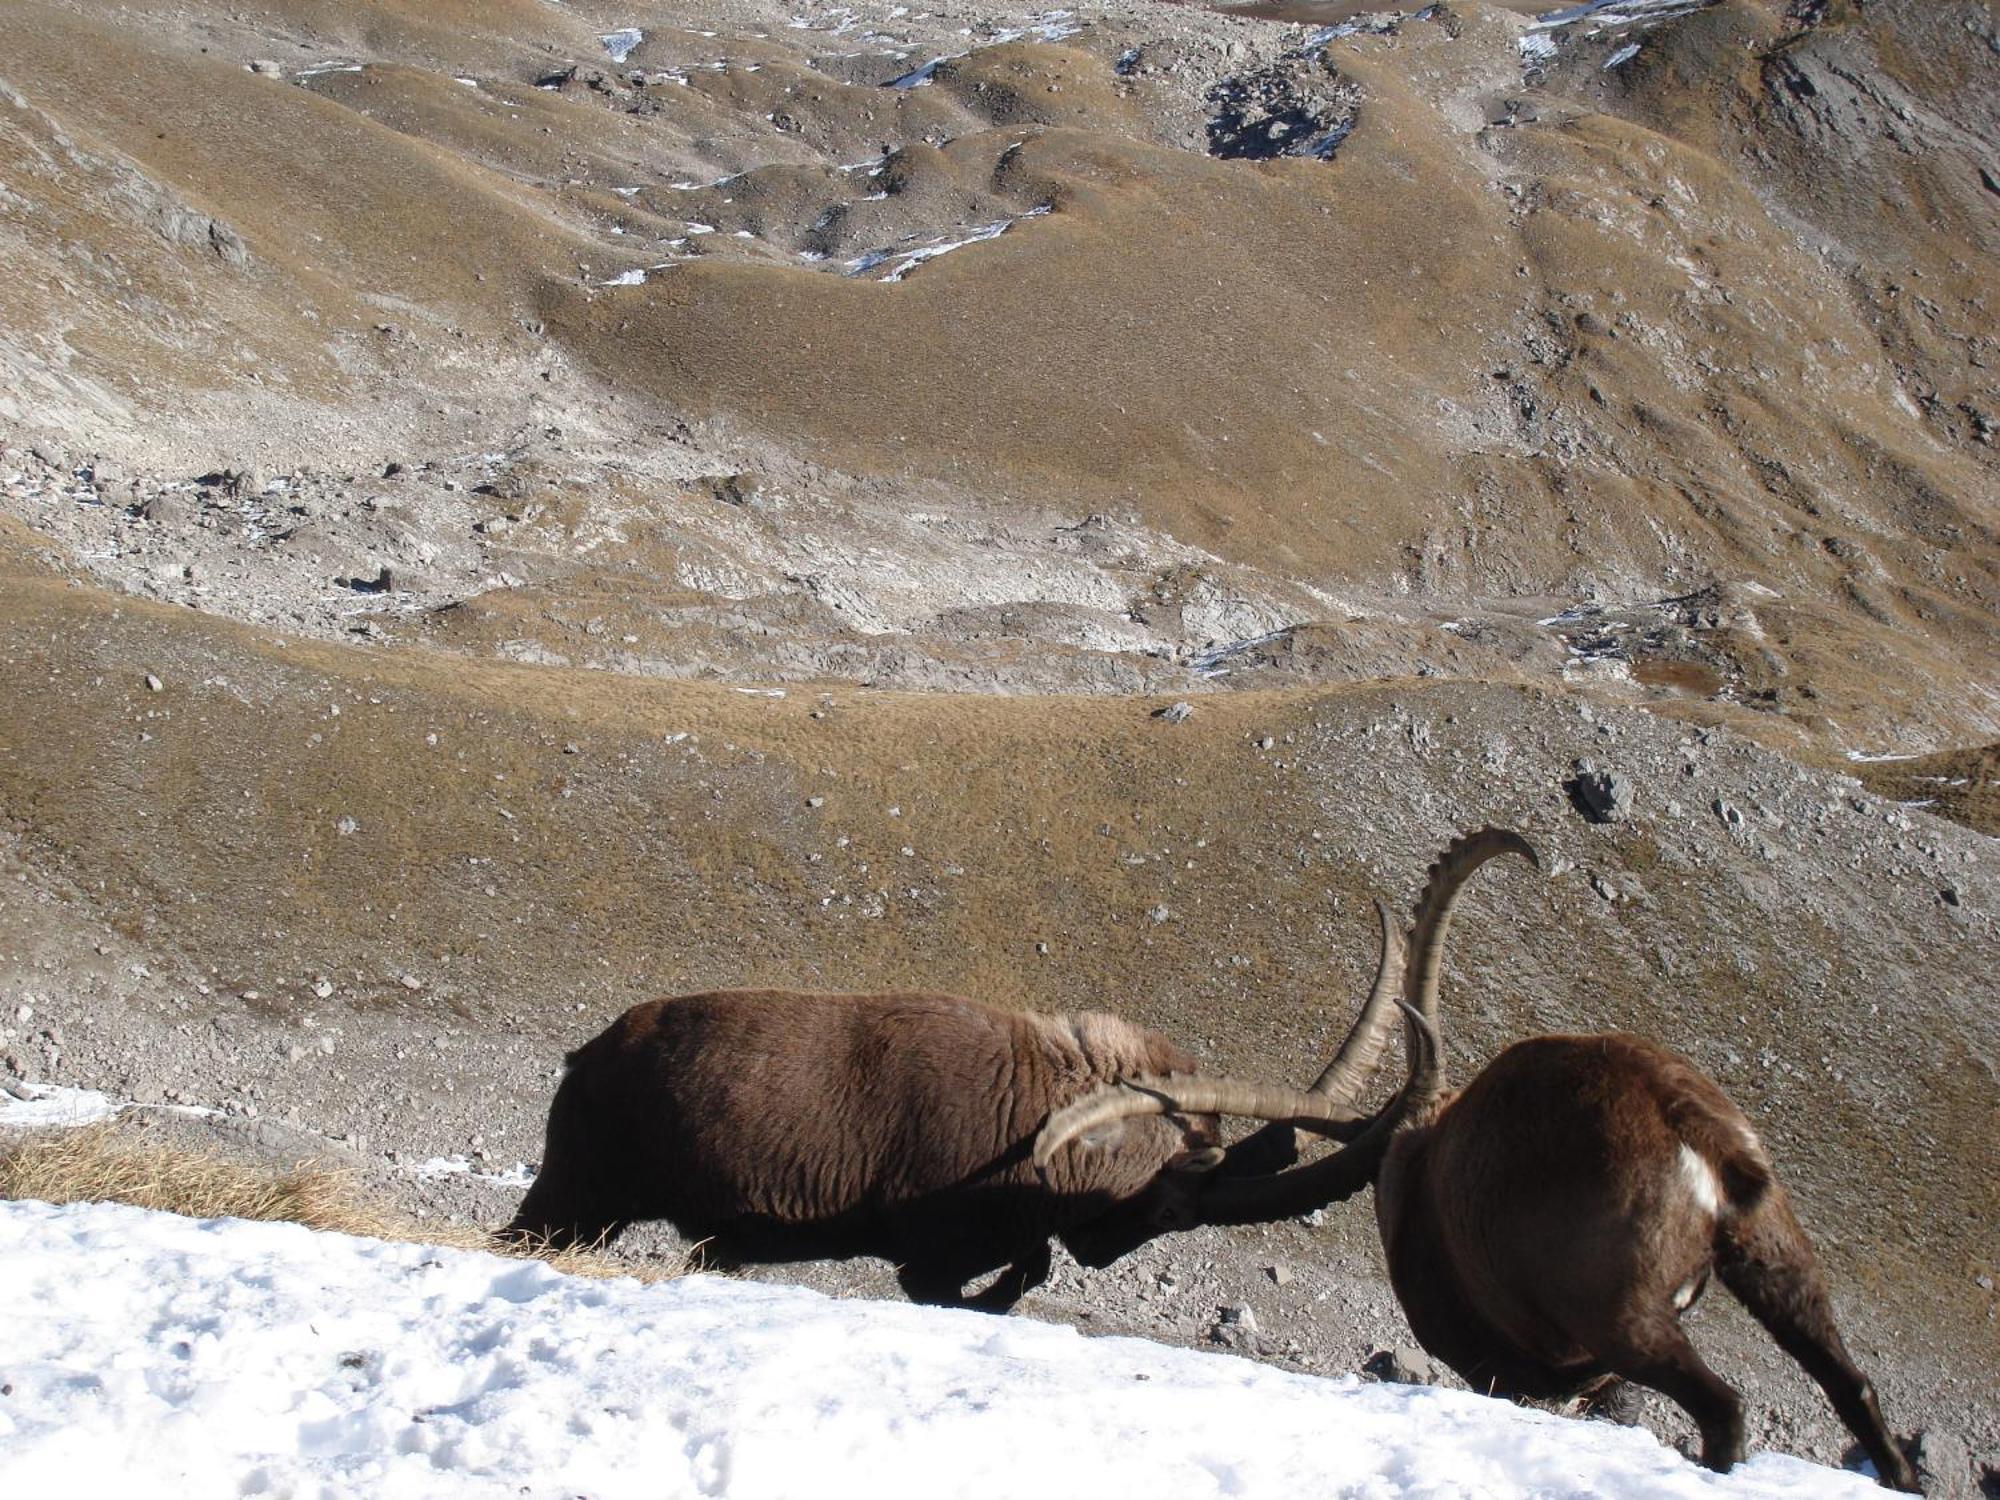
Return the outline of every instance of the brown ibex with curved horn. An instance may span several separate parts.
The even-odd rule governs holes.
[[[1375,1202],[1392,1283],[1418,1341],[1478,1390],[1533,1399],[1601,1393],[1622,1378],[1660,1391],[1687,1410],[1701,1429],[1704,1464],[1725,1471],[1744,1456],[1743,1399],[1702,1361],[1679,1321],[1715,1275],[1821,1386],[1886,1483],[1914,1492],[1915,1470],[1887,1431],[1871,1388],[1844,1349],[1814,1253],[1747,1117],[1695,1066],[1650,1040],[1615,1035],[1535,1037],[1507,1048],[1455,1097],[1434,1073],[1417,1108],[1407,1110],[1382,1163]],[[1489,829],[1456,842],[1433,868],[1412,928],[1404,1002],[1434,1028],[1443,945],[1457,891],[1474,867],[1501,852],[1535,853],[1518,835]],[[1078,1102],[1071,1116],[1208,1106],[1206,1093],[1174,1082],[1140,1095],[1129,1089]],[[1275,1118],[1311,1097],[1267,1090],[1263,1115]]]
[[[639,1004],[571,1055],[550,1109],[543,1165],[503,1238],[567,1244],[613,1237],[632,1221],[663,1218],[725,1260],[782,1261],[874,1254],[898,1263],[903,1290],[912,1300],[1003,1311],[1049,1274],[1051,1235],[1087,1266],[1104,1266],[1156,1234],[1194,1224],[1196,1198],[1245,1168],[1220,1146],[1219,1122],[1207,1106],[1162,1118],[1100,1122],[1057,1164],[1030,1165],[1030,1142],[1051,1111],[1117,1077],[1191,1075],[1198,1060],[1160,1035],[1103,1014],[1043,1018],[937,994],[860,995],[734,990]],[[1405,1102],[1427,1093],[1436,1055],[1413,1050],[1412,1080],[1372,1130],[1313,1171],[1318,1182],[1344,1172],[1350,1194],[1371,1180]],[[1353,1098],[1334,1092],[1305,1098],[1286,1123],[1353,1132]],[[962,1295],[970,1278],[1002,1272],[977,1296]],[[1225,1107],[1256,1114],[1258,1101],[1237,1092]]]

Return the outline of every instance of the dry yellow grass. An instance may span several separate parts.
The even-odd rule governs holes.
[[[214,1151],[175,1146],[134,1144],[109,1123],[80,1129],[28,1134],[0,1149],[0,1200],[34,1200],[56,1203],[113,1202],[200,1219],[229,1217],[252,1220],[294,1222],[319,1231],[507,1254],[543,1260],[564,1273],[601,1278],[629,1276],[648,1284],[684,1274],[688,1265],[622,1263],[595,1246],[556,1251],[537,1243],[502,1247],[475,1226],[428,1223],[407,1218],[364,1194],[351,1172],[304,1164],[285,1170],[232,1161]]]
[[[315,1229],[368,1234],[381,1232],[375,1217],[339,1172],[301,1167],[279,1174],[229,1161],[214,1153],[179,1148],[136,1146],[120,1140],[113,1126],[104,1125],[31,1135],[0,1155],[0,1197],[53,1202],[115,1202],[198,1218],[228,1217],[300,1223]]]

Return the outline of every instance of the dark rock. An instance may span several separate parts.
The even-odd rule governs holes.
[[[1413,1346],[1398,1345],[1391,1349],[1380,1350],[1370,1356],[1363,1366],[1365,1372],[1384,1382],[1414,1385],[1428,1385],[1436,1382],[1436,1369],[1428,1356]]]
[[[1577,774],[1564,786],[1577,810],[1589,821],[1602,824],[1620,822],[1630,817],[1636,795],[1636,787],[1630,778],[1621,774],[1580,767]]]
[[[359,576],[341,577],[335,579],[336,584],[358,593],[371,594],[381,594],[393,591],[395,585],[394,574],[387,564],[381,566],[377,575],[371,579]]]
[[[1238,1303],[1220,1307],[1217,1322],[1210,1327],[1209,1336],[1211,1342],[1235,1349],[1254,1352],[1260,1347],[1259,1326],[1254,1312],[1248,1304]]]
[[[1353,89],[1302,59],[1284,59],[1255,73],[1230,75],[1217,84],[1208,97],[1212,112],[1206,126],[1210,155],[1226,159],[1268,159],[1284,156],[1330,159],[1355,120]]]

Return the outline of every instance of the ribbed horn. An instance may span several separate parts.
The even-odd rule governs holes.
[[[1089,1130],[1122,1118],[1159,1114],[1229,1114],[1273,1121],[1351,1123],[1352,1116],[1337,1102],[1313,1092],[1222,1078],[1197,1076],[1182,1079],[1142,1077],[1106,1085],[1052,1114],[1037,1137],[1033,1159],[1038,1170],[1045,1171],[1058,1150]]]
[[[1513,831],[1488,827],[1453,841],[1433,865],[1415,910],[1409,944],[1414,959],[1404,970],[1404,1002],[1418,1011],[1435,1032],[1437,1025],[1439,979],[1444,947],[1457,897],[1468,879],[1483,863],[1506,853],[1520,854],[1539,870],[1539,855],[1523,836]]]
[[[1410,1006],[1399,1004],[1405,1015],[1406,1046],[1410,1055],[1410,1069],[1403,1088],[1350,1144],[1320,1160],[1264,1177],[1216,1178],[1204,1188],[1197,1212],[1203,1224],[1232,1224],[1269,1222],[1345,1201],[1375,1180],[1395,1133],[1422,1118],[1438,1095],[1440,1040],[1433,1024]]]
[[[1380,951],[1377,974],[1369,997],[1337,1053],[1311,1087],[1311,1092],[1342,1100],[1352,1107],[1365,1091],[1386,1052],[1397,996],[1404,983],[1406,944],[1386,903],[1379,898],[1374,901],[1380,929]]]
[[[1319,1161],[1262,1178],[1215,1179],[1204,1188],[1199,1212],[1203,1223],[1266,1222],[1346,1199],[1373,1180],[1392,1136],[1438,1093],[1439,1040],[1434,1026],[1414,1008],[1397,1002],[1404,1013],[1411,1071],[1398,1095],[1351,1144]],[[1104,1087],[1053,1115],[1037,1139],[1033,1160],[1045,1172],[1055,1153],[1082,1132],[1111,1120],[1163,1113],[1224,1113],[1282,1122],[1326,1121],[1339,1106],[1315,1093],[1234,1080],[1196,1077],[1185,1079],[1142,1078]]]

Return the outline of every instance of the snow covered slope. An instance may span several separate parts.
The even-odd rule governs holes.
[[[1252,1363],[1012,1319],[857,1301],[703,1276],[655,1286],[569,1279],[533,1262],[317,1233],[292,1225],[182,1219],[123,1207],[0,1203],[0,1449],[13,1495],[585,1496],[1038,1496],[1151,1493],[1176,1496],[1824,1496],[1877,1494],[1864,1478],[1766,1454],[1724,1479],[1691,1465],[1641,1431],[1560,1419],[1463,1393],[1295,1376]]]

